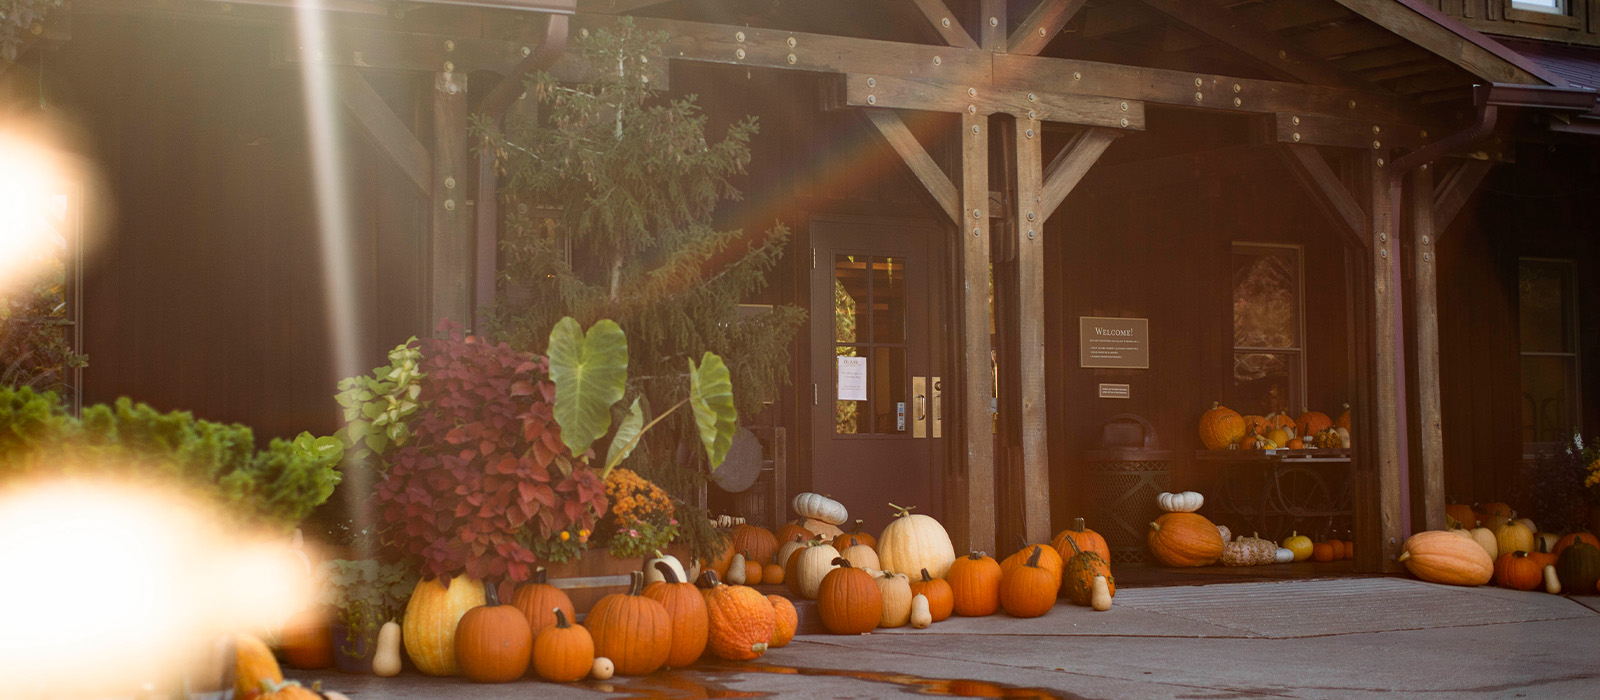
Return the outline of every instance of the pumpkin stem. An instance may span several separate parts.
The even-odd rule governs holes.
[[[485,592],[486,603],[484,604],[488,607],[496,607],[500,605],[498,594],[498,586],[492,583],[489,579],[485,578],[482,584]]]
[[[1162,527],[1156,522],[1151,522],[1150,525],[1151,530],[1159,532]]]
[[[636,596],[641,595],[644,583],[644,573],[641,571],[633,571],[631,575],[630,587],[627,595]]]
[[[703,572],[697,585],[703,589],[711,589],[721,584],[718,576],[714,570],[708,569]]]
[[[1077,543],[1075,538],[1070,535],[1064,538],[1070,545],[1075,555],[1083,552]],[[1080,526],[1083,521],[1080,517],[1077,521]],[[1078,531],[1082,533],[1082,530]]]
[[[906,507],[902,507],[892,503],[887,504],[898,511],[893,517],[900,517],[909,515],[911,510],[912,510],[917,506]]]
[[[1526,557],[1528,553],[1524,551],[1519,550],[1512,553],[1511,557],[1520,559]]]
[[[675,584],[680,583],[677,574],[667,562],[663,561],[656,561],[654,566],[662,575],[666,583],[671,584]]]
[[[1410,552],[1406,551],[1401,554],[1396,560],[1398,564],[1398,562],[1403,562],[1410,558]]]
[[[1074,519],[1072,527],[1070,528],[1073,532],[1082,533],[1086,531],[1086,524],[1084,518],[1079,517]]]
[[[968,558],[975,561],[986,557],[988,555],[984,552],[974,550],[969,553]]]
[[[543,567],[537,567],[528,583],[537,584],[546,584],[548,579],[548,571]]]
[[[846,559],[842,557],[836,557],[831,563],[835,566],[843,568],[852,568],[851,563]]]
[[[863,533],[864,521],[863,519],[855,519],[852,531],[852,534],[858,535]]]
[[[556,618],[556,626],[561,629],[567,629],[572,626],[566,616],[565,612],[559,607],[555,607],[553,610]]]
[[[927,568],[922,568],[921,571],[922,581],[926,582],[930,582],[933,580]]]
[[[1030,557],[1028,559],[1024,565],[1035,568],[1039,568],[1039,560],[1042,552],[1042,548],[1038,546],[1035,546]]]

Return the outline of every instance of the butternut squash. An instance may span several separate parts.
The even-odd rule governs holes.
[[[1555,569],[1554,565],[1545,565],[1543,572],[1544,582],[1546,591],[1551,594],[1560,594],[1562,589],[1557,573]]]
[[[932,624],[932,618],[928,600],[925,595],[919,593],[912,597],[909,621],[912,627],[916,629],[924,629]]]
[[[1106,611],[1110,609],[1112,605],[1112,597],[1109,590],[1109,586],[1104,576],[1096,576],[1092,584],[1091,593],[1091,606],[1094,611]]]
[[[393,677],[400,673],[402,666],[400,657],[401,635],[401,628],[399,624],[391,620],[381,626],[377,637],[376,645],[372,666],[374,674],[381,677]]]

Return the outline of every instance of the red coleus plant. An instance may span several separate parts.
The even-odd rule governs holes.
[[[573,457],[562,441],[552,411],[555,389],[548,377],[546,359],[460,334],[459,328],[442,325],[450,337],[419,341],[422,357],[420,398],[424,406],[408,425],[414,439],[386,456],[387,471],[376,489],[375,502],[385,526],[385,541],[404,555],[420,558],[422,576],[447,579],[463,573],[477,579],[510,578],[517,581],[529,579],[535,556],[528,544],[532,538],[547,539],[572,526],[591,530],[607,504],[602,480],[595,471]]]

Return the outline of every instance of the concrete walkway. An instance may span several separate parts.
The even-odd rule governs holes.
[[[1478,698],[1600,698],[1600,598],[1570,598],[1489,588],[1464,589],[1395,578],[1363,578],[1140,589],[1119,592],[1114,609],[1101,614],[1062,603],[1041,619],[953,618],[925,630],[885,630],[861,636],[806,635],[750,664],[713,664],[639,678],[559,686],[531,681],[491,687],[417,676],[381,679],[333,674],[309,675],[357,700],[429,698],[724,698],[741,697],[870,698],[912,695],[1086,698],[1358,698],[1377,697]]]

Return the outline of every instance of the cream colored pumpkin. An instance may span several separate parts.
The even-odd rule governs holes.
[[[924,629],[931,625],[933,621],[928,601],[925,595],[917,593],[912,599],[909,622],[914,629]]]
[[[865,544],[857,544],[844,548],[839,555],[851,562],[852,566],[863,569],[876,570],[882,568],[880,558],[872,547]]]
[[[883,599],[883,610],[879,626],[886,628],[902,627],[908,623],[911,613],[912,594],[911,594],[909,578],[903,574],[882,571],[875,579]]]
[[[1158,495],[1158,505],[1163,512],[1195,512],[1202,507],[1204,499],[1202,494],[1192,491],[1187,491],[1179,493],[1172,493],[1164,492]]]
[[[910,509],[896,507],[899,511],[893,521],[884,530],[878,542],[878,556],[883,569],[908,575],[919,575],[925,567],[932,578],[944,578],[955,559],[955,552],[950,538],[944,527],[933,518],[925,515],[909,513]]]
[[[840,556],[839,551],[829,544],[819,544],[802,550],[797,561],[795,574],[800,594],[805,598],[815,600],[824,577],[837,566],[832,561]]]
[[[1471,539],[1479,544],[1487,553],[1492,561],[1498,557],[1498,542],[1493,531],[1486,527],[1473,528],[1469,533]]]
[[[674,572],[678,582],[694,581],[689,577],[680,560],[675,556],[663,554],[659,549],[654,552],[655,556],[645,561],[644,570],[646,585],[653,582],[664,581],[664,576],[656,566],[658,562],[664,563]]]
[[[842,503],[826,496],[810,492],[803,492],[798,494],[792,499],[791,504],[795,512],[801,517],[826,523],[836,526],[848,521],[848,512]]]
[[[613,677],[615,671],[614,664],[609,658],[601,656],[602,657],[596,657],[591,667],[590,677],[599,680],[607,680]]]
[[[1294,561],[1295,555],[1293,551],[1279,546],[1275,551],[1274,563],[1289,563]]]
[[[1560,594],[1562,588],[1556,571],[1554,565],[1546,565],[1543,570],[1543,578],[1546,591],[1551,594]]]
[[[840,535],[845,533],[839,526],[822,521],[808,518],[801,518],[799,524],[806,529],[818,536],[829,542]]]
[[[807,540],[800,538],[783,544],[778,550],[775,561],[780,566],[785,566],[793,553],[797,550],[805,548],[808,544]]]

